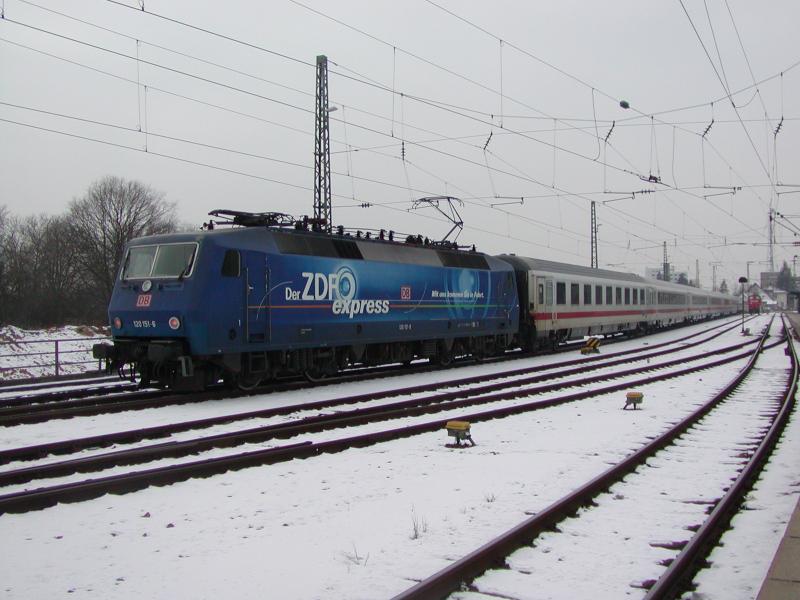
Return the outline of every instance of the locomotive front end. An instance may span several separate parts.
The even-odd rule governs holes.
[[[108,366],[121,371],[127,365],[139,372],[142,386],[155,385],[179,388],[191,388],[200,387],[198,380],[204,374],[195,372],[191,357],[194,337],[199,333],[193,325],[197,320],[197,304],[195,299],[198,288],[199,271],[196,267],[200,250],[200,242],[189,234],[135,239],[126,250],[121,268],[115,284],[108,312],[114,345],[100,344],[93,346],[94,358],[106,359]]]

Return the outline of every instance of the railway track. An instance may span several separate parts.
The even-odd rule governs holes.
[[[95,395],[112,394],[124,390],[136,389],[136,384],[132,382],[121,381],[118,377],[105,377],[86,381],[73,381],[69,383],[51,384],[0,388],[0,408],[41,404],[76,398],[82,398]]]
[[[0,380],[0,395],[9,392],[15,393],[49,389],[65,386],[71,386],[90,385],[107,381],[118,381],[118,377],[106,374],[100,371],[91,371],[84,373],[78,374],[12,379]]]
[[[643,368],[662,371],[648,377],[629,380],[599,389],[594,388],[549,398],[515,403],[517,398],[563,391],[564,382],[530,388],[554,375],[530,375],[538,368],[517,370],[500,374],[506,381],[439,393],[343,413],[317,415],[294,422],[270,425],[183,441],[175,441],[13,470],[0,473],[0,480],[5,485],[33,480],[39,477],[50,477],[179,456],[251,442],[262,442],[274,439],[395,419],[404,419],[444,411],[462,411],[491,403],[512,401],[506,405],[461,416],[474,421],[496,418],[578,400],[600,393],[624,389],[721,365],[746,356],[751,352],[738,352],[753,342],[744,342],[723,349],[729,356],[703,362],[691,368],[677,369],[688,361],[684,358],[570,381],[569,387],[591,386],[614,379],[637,376]],[[87,482],[71,482],[34,490],[14,492],[0,496],[0,511],[13,511],[40,508],[59,501],[74,501],[107,493],[128,491],[149,485],[181,480],[256,464],[265,464],[296,458],[300,458],[403,437],[441,428],[447,418],[421,422],[393,429],[319,442],[307,442],[263,449],[230,456],[219,456],[177,465],[170,465],[133,473],[123,473]],[[167,435],[175,431],[163,426],[149,431],[124,432],[103,440],[97,437],[7,451],[0,455],[3,460],[18,460],[48,453],[68,451],[72,448],[123,442],[143,435],[152,436]],[[338,399],[338,405],[376,400],[375,395]],[[402,389],[403,393],[418,393],[437,389],[436,385]],[[583,365],[557,373],[561,377],[573,375],[591,367]],[[207,420],[170,426],[195,428],[212,424]],[[715,351],[695,357],[699,362],[721,352]],[[612,368],[634,357],[601,365]],[[273,417],[288,409],[271,409]],[[643,357],[647,360],[663,352],[655,352]],[[385,396],[397,395],[401,390],[393,390]],[[259,411],[258,416],[265,416],[268,411]],[[453,381],[445,386],[454,387]]]
[[[423,364],[411,369],[406,367],[392,366],[373,369],[362,369],[333,379],[314,382],[295,380],[274,383],[267,387],[245,392],[219,388],[197,393],[175,393],[159,390],[138,390],[134,383],[122,383],[99,390],[95,387],[71,391],[67,390],[5,399],[0,398],[0,427],[44,422],[51,420],[116,413],[131,410],[140,410],[165,406],[186,404],[314,388],[339,383],[349,383],[397,375],[418,374],[441,370],[436,366]],[[672,341],[609,355],[589,357],[563,362],[564,366],[602,361],[609,357],[626,356],[659,348],[672,347],[715,330],[710,339],[740,326],[738,321],[732,324],[728,320],[704,331],[694,333]],[[487,364],[503,362],[518,359],[520,355],[512,353],[507,356],[483,361]],[[454,366],[469,366],[475,363],[471,360],[466,360]]]
[[[606,356],[597,356],[500,372],[493,375],[481,375],[440,382],[393,389],[378,393],[371,393],[306,403],[301,406],[284,406],[150,427],[142,427],[132,430],[0,451],[0,464],[13,460],[29,460],[52,454],[58,454],[143,440],[160,438],[182,432],[258,418],[267,418],[290,415],[299,411],[314,411],[330,409],[396,397],[447,390],[456,390],[463,386],[482,384],[481,391],[487,393],[500,391],[504,388],[520,384],[533,384],[584,373],[601,366],[610,367],[657,357],[696,346],[716,338],[730,330],[726,328],[699,341],[689,343],[680,348],[675,345],[695,336],[688,336],[674,342],[655,345],[645,349],[630,350]],[[462,392],[452,391],[425,397],[415,402],[400,404],[404,406],[443,402],[456,399]],[[502,379],[508,377],[518,378],[512,383],[486,384],[487,378]],[[152,402],[146,400],[135,404],[143,407],[158,406],[158,399]],[[547,375],[532,375],[544,371],[552,371],[561,368],[568,369]],[[742,348],[752,342],[746,342],[734,345],[733,349]],[[69,415],[79,411],[68,410]],[[551,389],[557,389],[562,384],[558,384]],[[550,390],[542,389],[540,393]],[[585,381],[580,384],[593,382]]]
[[[603,590],[608,597],[623,597],[630,589],[632,578],[648,600],[673,598],[691,587],[691,580],[731,518],[768,457],[793,408],[798,376],[798,362],[793,345],[788,343],[787,374],[771,395],[754,404],[755,391],[770,387],[777,375],[754,368],[767,338],[761,338],[758,351],[728,386],[685,418],[618,463],[494,539],[398,595],[395,600],[443,598],[453,594],[453,598],[514,598],[526,595],[515,590],[545,589],[549,576],[562,591],[564,580],[576,585],[570,593],[577,597],[588,597],[617,572],[616,582],[620,587]],[[683,525],[676,533],[674,522],[656,531],[657,518],[633,520],[634,530],[623,529],[619,517],[621,511],[630,522],[631,510],[652,516],[654,504],[664,511],[680,512]],[[630,553],[662,557],[661,576],[635,580]],[[687,501],[676,502],[662,491],[683,478],[698,488]],[[597,578],[587,568],[587,561],[576,560],[578,571],[569,569],[570,557],[578,553],[578,546],[597,563]],[[710,477],[708,467],[721,464],[726,468]],[[748,416],[748,426],[741,432],[742,412]]]

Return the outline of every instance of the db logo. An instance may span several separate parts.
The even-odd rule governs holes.
[[[152,294],[142,294],[137,296],[136,307],[149,307],[151,303]]]
[[[401,300],[411,300],[411,287],[409,286],[401,286],[400,295]]]

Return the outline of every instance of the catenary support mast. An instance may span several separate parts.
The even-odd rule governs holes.
[[[314,193],[314,218],[321,228],[329,233],[332,231],[331,181],[330,164],[329,110],[328,101],[328,81],[327,58],[324,54],[316,58],[316,96],[315,119],[315,170]]]

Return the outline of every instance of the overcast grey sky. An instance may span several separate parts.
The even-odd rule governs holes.
[[[0,0],[0,203],[17,215],[61,212],[96,179],[113,174],[147,183],[177,204],[181,220],[199,226],[212,208],[311,214],[313,200],[315,56],[328,55],[331,112],[333,221],[348,227],[385,228],[439,238],[451,228],[431,210],[409,211],[413,198],[448,194],[462,199],[465,228],[458,241],[492,253],[506,252],[586,265],[590,262],[590,202],[596,200],[600,265],[639,273],[661,262],[665,240],[672,265],[694,277],[698,260],[702,285],[711,287],[712,265],[717,264],[717,282],[737,280],[750,265],[751,278],[766,269],[769,208],[777,209],[775,267],[799,254],[800,212],[800,160],[800,45],[797,40],[800,5],[795,0],[553,1],[350,1],[290,0],[214,2],[171,0],[107,1]]]

